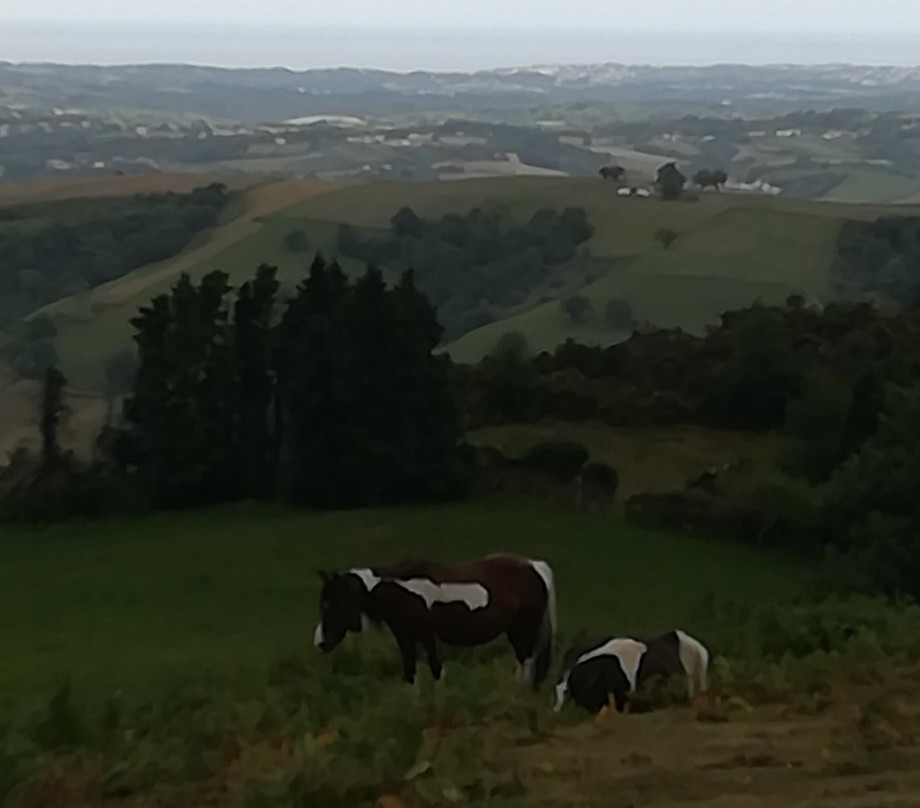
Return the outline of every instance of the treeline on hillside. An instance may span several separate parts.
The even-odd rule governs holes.
[[[850,298],[870,296],[881,302],[904,305],[920,298],[920,217],[892,217],[880,217],[873,222],[845,221],[838,238],[836,253],[832,271],[832,279],[841,294]]]
[[[424,220],[406,206],[393,217],[389,235],[363,238],[351,225],[341,225],[338,234],[338,249],[344,255],[385,267],[414,270],[420,290],[437,306],[440,318],[450,338],[494,321],[502,309],[521,304],[535,288],[549,277],[554,267],[567,263],[575,257],[579,248],[593,236],[594,230],[583,209],[569,207],[560,212],[550,209],[539,210],[526,222],[517,225],[503,210],[472,209],[467,215],[449,214],[438,220]]]
[[[605,348],[584,346],[570,340],[552,352],[528,358],[523,340],[504,338],[501,347],[475,367],[462,369],[466,405],[474,424],[538,420],[542,418],[599,419],[616,425],[694,423],[729,429],[766,430],[782,426],[789,403],[799,396],[811,373],[822,370],[853,379],[880,373],[884,377],[920,361],[920,316],[914,307],[895,314],[884,313],[867,303],[829,305],[823,309],[805,306],[801,298],[792,297],[785,307],[754,306],[722,315],[720,324],[701,337],[673,328],[637,332],[628,341]]]
[[[112,280],[146,264],[171,257],[187,246],[195,234],[215,224],[228,201],[227,188],[217,183],[185,193],[140,194],[128,199],[89,201],[76,208],[72,202],[57,203],[49,208],[31,206],[0,208],[0,327],[45,304]]]
[[[134,318],[139,363],[121,424],[107,429],[98,441],[99,461],[88,471],[77,466],[56,441],[63,382],[52,368],[46,375],[41,418],[43,450],[38,464],[22,456],[0,475],[1,515],[11,518],[98,513],[131,495],[158,507],[181,507],[246,498],[274,499],[320,508],[426,501],[478,490],[514,490],[551,494],[561,487],[608,499],[617,491],[616,470],[589,463],[589,453],[571,445],[546,445],[517,461],[460,445],[462,414],[469,426],[519,421],[597,419],[620,425],[692,423],[785,436],[774,458],[761,467],[743,463],[712,469],[676,492],[634,495],[626,504],[628,516],[640,523],[833,552],[827,569],[829,585],[920,597],[920,506],[920,305],[887,314],[866,303],[812,308],[795,296],[783,308],[757,305],[723,315],[720,325],[701,338],[674,331],[637,333],[626,343],[603,349],[567,343],[551,353],[529,358],[522,340],[504,340],[501,349],[474,368],[453,368],[446,357],[433,355],[443,336],[434,310],[408,271],[392,286],[374,267],[354,281],[318,256],[292,299],[281,303],[275,269],[264,265],[240,290],[230,288],[226,274],[214,271],[197,284],[183,276],[168,294],[157,297]]]
[[[506,342],[506,348],[463,374],[464,398],[474,424],[515,421],[600,419],[618,425],[695,423],[717,427],[783,434],[784,448],[772,466],[758,469],[744,463],[711,471],[678,492],[635,496],[626,506],[631,517],[645,524],[697,530],[746,540],[835,549],[830,576],[836,585],[920,596],[920,513],[915,492],[920,491],[920,307],[886,315],[869,304],[837,305],[820,310],[793,298],[786,307],[754,306],[724,315],[720,326],[701,338],[670,330],[637,334],[627,342],[603,350],[569,343],[533,359],[522,354],[520,343]]]
[[[61,510],[102,511],[113,490],[126,489],[156,507],[176,508],[247,498],[273,499],[320,508],[365,506],[445,497],[457,492],[463,481],[458,453],[459,415],[450,385],[448,360],[432,355],[442,333],[432,307],[417,290],[411,272],[390,288],[373,267],[353,282],[337,266],[317,257],[292,299],[281,305],[275,268],[263,265],[239,290],[230,287],[226,273],[214,271],[195,284],[184,274],[169,292],[155,298],[132,320],[139,359],[132,391],[125,404],[123,425],[108,428],[99,440],[100,455],[109,459],[84,475],[58,449],[45,449],[39,469],[10,469],[6,486],[8,515],[28,517],[30,507],[51,508],[48,488],[59,492],[61,478],[77,480],[64,488],[80,493],[77,503],[64,497]]]

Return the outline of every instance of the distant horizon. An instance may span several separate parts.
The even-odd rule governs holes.
[[[625,30],[614,33],[574,29],[553,31],[467,28],[448,31],[437,27],[392,27],[240,25],[89,23],[65,26],[38,22],[7,23],[0,31],[0,62],[94,66],[181,65],[236,69],[283,68],[293,70],[348,68],[392,71],[463,72],[555,65],[623,64],[633,66],[677,67],[742,66],[817,66],[920,67],[915,36],[896,32],[863,38],[852,34],[772,31],[724,32]]]

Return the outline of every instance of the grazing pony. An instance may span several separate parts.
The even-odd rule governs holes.
[[[535,691],[548,676],[556,625],[556,599],[553,570],[546,562],[500,553],[455,566],[426,561],[405,561],[387,568],[356,568],[340,574],[321,573],[320,618],[315,630],[314,645],[325,653],[332,652],[349,632],[360,632],[367,621],[388,626],[400,650],[406,682],[415,682],[417,645],[423,646],[434,679],[439,680],[443,669],[437,649],[437,639],[451,646],[473,647],[483,645],[506,633],[520,665],[519,677],[530,677]]]
[[[561,710],[568,696],[585,709],[596,714],[609,705],[612,695],[617,712],[623,712],[633,694],[644,685],[659,677],[669,679],[676,675],[686,676],[689,699],[708,690],[709,652],[700,641],[679,629],[650,640],[639,640],[632,638],[610,638],[597,642],[578,642],[565,654],[556,688],[556,712]]]

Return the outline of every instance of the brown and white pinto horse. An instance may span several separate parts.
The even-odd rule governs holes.
[[[556,687],[556,711],[560,711],[568,697],[591,713],[597,713],[609,705],[611,695],[618,713],[625,710],[633,694],[656,678],[669,679],[675,676],[686,677],[689,699],[708,690],[709,651],[699,640],[679,629],[653,639],[641,640],[630,637],[614,637],[592,642],[576,640],[572,648],[564,655],[561,672]]]
[[[388,626],[401,652],[405,680],[415,682],[417,645],[423,646],[434,679],[439,680],[443,672],[436,641],[454,646],[469,647],[484,645],[505,633],[520,664],[520,676],[530,678],[535,691],[548,676],[556,625],[556,597],[553,571],[547,562],[501,553],[455,566],[426,561],[406,561],[387,568],[357,568],[338,574],[320,573],[323,583],[320,598],[320,619],[314,634],[314,644],[326,654],[334,650],[349,632],[360,632],[367,621]]]

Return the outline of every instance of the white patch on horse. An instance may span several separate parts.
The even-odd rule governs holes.
[[[463,603],[472,611],[486,608],[489,603],[489,591],[480,583],[437,583],[425,578],[414,578],[406,580],[394,579],[394,582],[406,590],[422,598],[429,609],[436,603],[440,604]]]
[[[555,637],[557,619],[556,612],[556,599],[555,584],[553,570],[547,562],[536,560],[530,560],[529,562],[532,567],[542,579],[546,587],[547,593],[547,609],[552,633]]]
[[[590,660],[604,656],[613,656],[617,658],[629,683],[631,693],[636,690],[638,670],[642,657],[647,652],[647,646],[643,643],[629,638],[619,638],[610,641],[580,656],[576,663],[576,666],[584,663]]]
[[[706,693],[708,689],[708,677],[709,653],[705,646],[697,639],[678,629],[676,633],[679,641],[679,651],[681,662],[688,677],[688,685],[690,698],[694,697],[698,689],[700,693]]]
[[[321,647],[324,641],[324,635],[322,622],[317,624],[314,634],[314,644],[317,648]]]
[[[372,570],[364,568],[357,568],[349,571],[352,574],[358,577],[362,582],[369,593],[383,580],[372,571]]]

